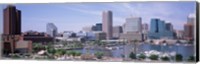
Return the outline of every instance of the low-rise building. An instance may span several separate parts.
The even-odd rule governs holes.
[[[97,31],[99,32],[95,32],[95,36],[96,40],[105,40],[106,38],[106,33],[101,31]]]
[[[27,41],[21,40],[17,42],[16,43],[16,51],[20,53],[31,53],[32,51],[32,41]]]
[[[143,39],[142,38],[142,34],[141,33],[133,32],[130,32],[126,33],[120,34],[120,39],[125,39],[129,41],[136,40],[142,41]]]

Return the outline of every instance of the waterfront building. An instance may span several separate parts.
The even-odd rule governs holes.
[[[132,32],[141,32],[142,30],[142,21],[141,17],[129,17],[131,18],[126,18],[126,21],[123,28],[123,33]]]
[[[161,20],[157,18],[155,18],[151,19],[151,21],[150,30],[148,34],[148,38],[153,39],[158,39],[163,38],[172,39],[176,38],[174,37],[175,35],[175,33],[174,33],[172,25],[169,23],[166,24],[165,21]]]
[[[102,16],[102,29],[104,33],[105,31],[106,35],[106,39],[109,39],[107,40],[112,39],[112,30],[113,26],[112,28],[113,20],[112,15],[112,11],[103,11]]]
[[[120,35],[123,31],[122,30],[122,26],[114,26],[113,29],[112,33],[113,31],[113,38],[117,38],[117,40],[120,36]]]

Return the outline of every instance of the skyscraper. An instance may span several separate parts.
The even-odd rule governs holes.
[[[142,30],[142,21],[141,17],[133,17],[129,18],[126,18],[126,23],[124,24],[124,28],[123,32],[125,33],[130,32],[141,32]]]
[[[196,19],[195,15],[191,14],[187,17],[187,22],[188,23],[184,24],[184,38],[190,40],[194,38],[194,27],[195,17]]]
[[[139,41],[143,40],[142,35],[142,21],[141,17],[129,17],[131,18],[126,18],[126,21],[123,26],[123,32],[124,33],[120,34],[120,39],[125,39],[129,41],[130,42],[133,40],[139,40]]]
[[[184,38],[189,40],[192,39],[193,39],[193,38],[194,34],[193,36],[194,32],[193,34],[194,30],[193,31],[194,27],[192,24],[186,23],[188,24],[184,24]]]
[[[17,9],[16,8],[14,5],[8,5],[3,11],[3,36],[2,34],[3,42],[3,53],[6,54],[10,53],[14,53],[16,46],[17,45],[15,45],[18,40],[19,42],[21,35],[20,37],[21,33],[21,11]]]
[[[46,27],[47,29],[47,35],[48,33],[51,37],[55,37],[57,34],[57,27],[52,23],[48,23]]]
[[[187,23],[188,23],[193,25],[195,21],[195,15],[193,14],[189,14],[187,18]]]
[[[166,22],[157,18],[153,18],[152,20],[151,18],[151,22],[150,31],[148,35],[149,38],[151,39],[155,39],[166,38],[173,39],[175,35],[174,36],[173,27],[171,23],[164,23]]]
[[[112,20],[113,22],[112,18],[113,20],[112,15],[112,11],[103,11],[102,15],[102,19],[103,25],[102,23],[103,30],[102,28],[103,32],[107,33],[106,34],[106,39],[111,39],[112,37],[112,27],[113,29],[112,24]]]
[[[3,34],[6,35],[12,35],[21,34],[21,11],[16,9],[16,7],[12,5],[8,5],[3,11],[4,17],[3,15],[4,19],[3,17],[4,21],[4,26],[3,31],[4,29]]]
[[[166,23],[166,30],[171,31],[173,31],[173,27],[171,23]]]

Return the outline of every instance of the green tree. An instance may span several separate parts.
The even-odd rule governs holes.
[[[165,56],[160,58],[164,61],[169,61],[170,60],[169,57]]]
[[[152,60],[158,60],[158,55],[152,54],[152,56],[151,54],[149,58]]]
[[[80,56],[81,54],[81,52],[76,52],[76,56]]]
[[[95,55],[98,59],[102,59],[102,56],[105,54],[102,52],[96,52]]]
[[[194,56],[190,56],[188,59],[188,61],[195,61],[195,57]]]
[[[134,59],[136,59],[136,54],[132,52],[129,54],[129,58]]]
[[[51,54],[55,54],[56,52],[56,50],[52,48],[48,48],[50,49],[47,49],[47,52]]]
[[[66,54],[66,51],[63,49],[60,49],[56,50],[55,54],[58,55],[62,55]]]
[[[145,59],[147,57],[143,54],[140,54],[138,57],[141,59]]]
[[[182,57],[183,58],[181,54],[176,54],[175,57],[176,61],[182,61]]]

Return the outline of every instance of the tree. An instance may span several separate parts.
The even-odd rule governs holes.
[[[151,54],[149,58],[152,60],[158,60],[158,55],[152,54],[152,56]]]
[[[176,61],[182,61],[182,57],[183,58],[181,54],[176,54],[175,57]]]
[[[136,54],[132,52],[131,52],[129,56],[129,58],[134,59],[136,59]]]
[[[190,56],[188,59],[188,61],[195,61],[195,57],[194,56]]]
[[[58,55],[62,55],[66,54],[66,51],[63,49],[60,49],[56,50],[55,54]]]
[[[105,54],[102,52],[96,52],[95,55],[98,59],[102,59],[102,56]]]
[[[80,56],[81,54],[81,52],[76,52],[76,56]]]
[[[169,57],[165,56],[160,58],[164,61],[169,61],[170,60]]]
[[[140,54],[138,57],[141,59],[145,59],[147,57],[143,54]]]
[[[47,52],[51,54],[55,54],[56,52],[56,50],[52,48],[48,48],[50,49],[47,49]]]

